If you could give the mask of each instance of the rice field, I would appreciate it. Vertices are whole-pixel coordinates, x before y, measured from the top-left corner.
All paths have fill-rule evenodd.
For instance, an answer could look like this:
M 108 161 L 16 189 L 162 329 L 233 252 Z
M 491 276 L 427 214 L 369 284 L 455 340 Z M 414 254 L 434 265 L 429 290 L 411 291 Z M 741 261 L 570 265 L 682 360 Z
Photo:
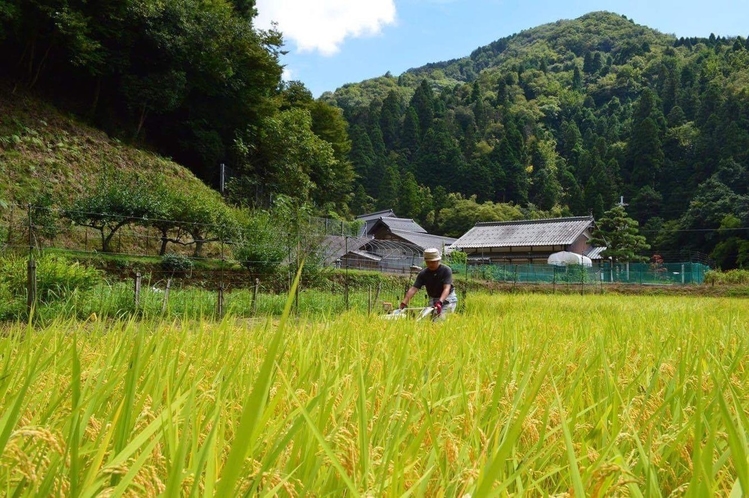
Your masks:
M 383 319 L 356 311 L 325 316 L 254 319 L 226 317 L 219 323 L 206 320 L 57 320 L 36 328 L 21 324 L 6 326 L 0 339 L 0 490 L 7 496 L 473 496 L 740 496 L 749 486 L 749 467 L 746 429 L 749 377 L 746 371 L 748 300 L 736 299 L 591 295 L 472 295 L 465 301 L 463 311 L 440 323 Z

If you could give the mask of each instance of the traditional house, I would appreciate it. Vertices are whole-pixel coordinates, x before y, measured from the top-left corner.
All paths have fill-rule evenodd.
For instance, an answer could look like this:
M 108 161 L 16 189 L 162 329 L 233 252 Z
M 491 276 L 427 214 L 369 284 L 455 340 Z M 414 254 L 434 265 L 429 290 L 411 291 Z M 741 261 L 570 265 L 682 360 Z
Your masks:
M 366 235 L 371 236 L 377 239 L 386 240 L 395 240 L 399 239 L 398 232 L 422 233 L 426 235 L 427 231 L 412 219 L 392 217 L 382 217 L 373 221 L 367 230 Z
M 359 236 L 365 236 L 376 222 L 377 222 L 382 218 L 386 218 L 390 217 L 394 218 L 397 217 L 392 209 L 388 209 L 372 213 L 363 214 L 356 217 L 356 220 L 364 222 L 359 232 Z
M 412 219 L 396 217 L 391 210 L 358 216 L 357 219 L 366 221 L 360 237 L 349 237 L 344 240 L 328 241 L 328 246 L 334 249 L 328 253 L 334 255 L 336 265 L 344 268 L 377 269 L 384 271 L 409 272 L 412 266 L 422 264 L 423 250 L 430 247 L 436 247 L 443 250 L 455 241 L 454 238 L 432 235 Z
M 450 246 L 450 250 L 459 250 L 468 254 L 469 261 L 489 263 L 516 264 L 525 264 L 529 263 L 546 264 L 550 254 L 565 251 L 583 255 L 591 254 L 597 250 L 588 243 L 594 223 L 593 216 L 498 222 L 480 222 Z

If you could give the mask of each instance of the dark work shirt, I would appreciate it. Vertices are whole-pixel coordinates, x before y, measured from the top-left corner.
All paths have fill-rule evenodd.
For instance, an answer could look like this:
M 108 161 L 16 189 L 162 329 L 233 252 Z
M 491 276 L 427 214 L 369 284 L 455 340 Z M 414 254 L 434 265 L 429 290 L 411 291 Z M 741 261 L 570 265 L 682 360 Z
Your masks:
M 451 267 L 441 264 L 436 270 L 432 271 L 427 268 L 424 269 L 419 272 L 414 283 L 414 287 L 420 289 L 424 286 L 429 297 L 436 298 L 440 298 L 443 290 L 444 285 L 449 284 L 452 292 L 453 287 L 452 272 Z

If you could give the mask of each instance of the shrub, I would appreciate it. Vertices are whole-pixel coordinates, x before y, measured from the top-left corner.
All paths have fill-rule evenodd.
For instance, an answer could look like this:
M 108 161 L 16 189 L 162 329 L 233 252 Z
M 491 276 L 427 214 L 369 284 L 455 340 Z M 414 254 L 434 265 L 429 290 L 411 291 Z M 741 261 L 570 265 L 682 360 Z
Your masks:
M 287 255 L 282 236 L 276 221 L 267 213 L 259 212 L 246 221 L 244 237 L 234 251 L 234 257 L 246 268 L 253 273 L 271 275 L 278 271 L 278 267 Z
M 710 285 L 719 284 L 749 284 L 749 270 L 737 269 L 733 269 L 725 272 L 718 270 L 711 270 L 706 272 L 705 277 L 705 283 Z
M 36 259 L 37 297 L 42 302 L 50 302 L 65 298 L 75 290 L 88 290 L 101 281 L 101 275 L 99 271 L 57 255 L 43 255 Z M 26 295 L 27 279 L 27 258 L 16 256 L 0 258 L 0 287 L 5 287 L 13 296 Z
M 168 272 L 175 276 L 183 276 L 192 270 L 194 266 L 193 261 L 186 256 L 180 254 L 168 253 L 161 257 L 161 268 L 166 272 Z

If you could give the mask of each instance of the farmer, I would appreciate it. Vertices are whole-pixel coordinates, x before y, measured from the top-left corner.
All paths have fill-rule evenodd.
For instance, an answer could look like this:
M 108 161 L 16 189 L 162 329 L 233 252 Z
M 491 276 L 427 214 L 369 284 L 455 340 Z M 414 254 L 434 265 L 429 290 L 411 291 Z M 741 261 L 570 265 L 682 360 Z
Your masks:
M 424 259 L 426 266 L 417 276 L 414 283 L 409 289 L 400 305 L 400 310 L 405 309 L 413 296 L 424 286 L 429 297 L 430 306 L 434 307 L 436 316 L 441 319 L 447 314 L 455 311 L 457 304 L 457 297 L 453 286 L 452 271 L 450 267 L 441 263 L 441 254 L 437 248 L 429 248 L 424 250 Z

